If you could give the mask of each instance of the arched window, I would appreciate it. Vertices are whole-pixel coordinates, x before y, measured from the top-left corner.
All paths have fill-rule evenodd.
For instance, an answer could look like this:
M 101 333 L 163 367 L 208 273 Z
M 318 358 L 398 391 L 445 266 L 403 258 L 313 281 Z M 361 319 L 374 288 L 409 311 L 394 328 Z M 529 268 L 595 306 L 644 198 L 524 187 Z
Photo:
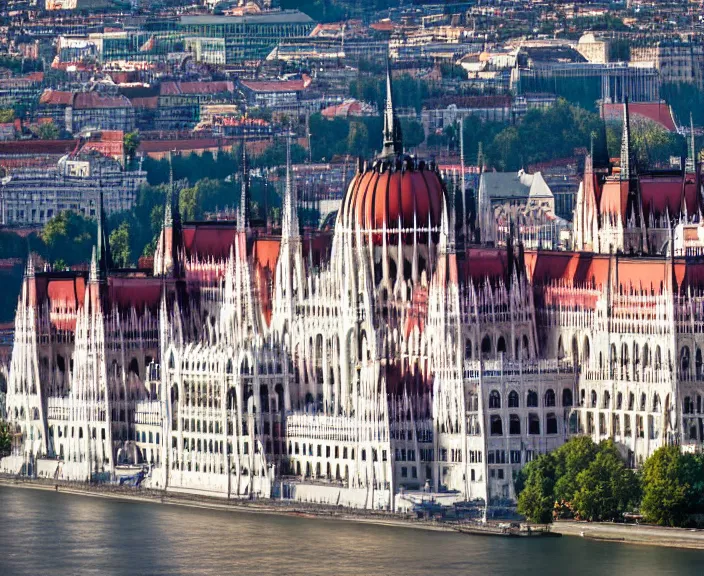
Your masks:
M 484 358 L 488 358 L 491 354 L 491 340 L 489 336 L 490 335 L 485 335 L 483 339 L 482 338 L 481 348 L 482 354 Z
M 520 416 L 513 414 L 510 415 L 509 430 L 509 435 L 520 435 L 521 433 Z
M 595 390 L 592 390 L 591 393 L 590 397 L 591 401 L 591 406 L 592 408 L 596 408 L 597 406 L 597 394 Z
M 555 413 L 548 413 L 546 420 L 546 434 L 557 434 L 557 419 Z
M 497 354 L 506 353 L 506 342 L 503 336 L 502 336 L 498 338 L 497 347 Z
M 139 377 L 139 366 L 138 361 L 136 358 L 132 358 L 130 362 L 128 371 L 138 377 Z
M 537 392 L 533 390 L 529 390 L 527 394 L 527 401 L 526 403 L 527 407 L 537 407 L 538 405 L 538 397 Z
M 538 414 L 530 413 L 528 420 L 528 433 L 531 435 L 540 435 L 540 420 Z
M 584 364 L 588 364 L 590 360 L 590 341 L 588 336 L 585 336 L 584 340 L 583 349 L 583 354 L 582 361 Z
M 681 350 L 680 355 L 680 366 L 682 374 L 685 378 L 689 376 L 690 360 L 690 350 L 688 346 L 684 346 Z
M 508 407 L 511 408 L 518 408 L 519 406 L 519 397 L 518 393 L 514 390 L 511 390 L 508 396 Z
M 694 405 L 692 401 L 691 397 L 687 396 L 684 399 L 683 413 L 685 414 L 689 414 L 694 413 Z
M 635 396 L 633 392 L 632 392 L 630 393 L 629 394 L 629 399 L 628 410 L 632 412 L 635 408 Z
M 557 349 L 557 353 L 558 359 L 562 359 L 565 357 L 565 353 L 563 341 L 561 334 L 558 339 Z
M 617 404 L 616 409 L 618 410 L 622 409 L 623 397 L 623 396 L 622 392 L 618 392 L 617 395 Z
M 492 415 L 490 421 L 490 434 L 493 436 L 502 436 L 503 434 L 502 425 L 502 421 L 501 417 L 497 415 Z
M 647 403 L 646 394 L 644 393 L 641 394 L 640 411 L 645 411 L 646 409 L 646 401 Z
M 699 348 L 697 348 L 696 353 L 695 359 L 696 371 L 696 378 L 698 379 L 702 379 L 702 350 Z
M 491 390 L 489 397 L 489 409 L 496 409 L 501 408 L 501 400 L 500 393 L 495 390 Z
M 545 393 L 545 406 L 548 407 L 554 407 L 555 405 L 555 395 L 554 391 L 550 388 Z
M 567 388 L 563 389 L 562 399 L 562 403 L 563 407 L 571 407 L 573 404 L 573 397 L 571 389 Z
M 653 400 L 652 411 L 655 412 L 660 412 L 661 404 L 659 396 L 656 392 L 653 396 Z
M 526 360 L 530 358 L 530 353 L 529 340 L 527 336 L 528 335 L 523 335 L 522 340 L 522 358 Z
M 657 370 L 661 369 L 661 362 L 662 364 L 661 355 L 661 351 L 660 346 L 656 346 L 655 353 L 654 367 Z
M 467 338 L 465 341 L 465 360 L 471 360 L 472 358 L 472 343 L 471 339 Z
M 609 390 L 604 392 L 603 401 L 603 408 L 605 409 L 609 409 L 611 404 L 611 398 Z

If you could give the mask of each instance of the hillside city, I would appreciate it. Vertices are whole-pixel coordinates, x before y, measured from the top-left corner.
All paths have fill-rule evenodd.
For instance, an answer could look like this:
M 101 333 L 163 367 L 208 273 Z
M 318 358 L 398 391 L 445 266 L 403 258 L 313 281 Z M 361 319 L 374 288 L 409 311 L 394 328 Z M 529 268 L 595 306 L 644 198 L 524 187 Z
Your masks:
M 430 514 L 424 493 L 442 510 L 464 507 L 467 517 L 516 515 L 544 523 L 561 516 L 611 520 L 632 512 L 650 522 L 676 526 L 701 524 L 704 513 L 704 369 L 704 195 L 701 165 L 704 142 L 704 6 L 698 1 L 290 0 L 8 0 L 0 12 L 0 473 L 78 482 L 128 482 L 154 489 L 239 497 L 279 498 L 364 509 Z M 611 494 L 599 500 L 595 486 L 608 474 Z M 663 507 L 665 485 L 678 492 Z

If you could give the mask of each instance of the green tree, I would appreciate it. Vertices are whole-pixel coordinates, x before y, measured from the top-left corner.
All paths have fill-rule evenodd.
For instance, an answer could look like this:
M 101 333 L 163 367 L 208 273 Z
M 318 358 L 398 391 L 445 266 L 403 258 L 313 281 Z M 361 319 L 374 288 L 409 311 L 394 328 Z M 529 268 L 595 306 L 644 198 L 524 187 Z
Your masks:
M 361 122 L 353 121 L 350 125 L 349 134 L 347 140 L 347 149 L 348 153 L 366 156 L 367 146 L 369 139 L 369 134 L 366 125 Z
M 580 517 L 595 521 L 615 520 L 621 518 L 623 513 L 631 509 L 636 502 L 639 494 L 638 479 L 634 472 L 626 468 L 613 442 L 609 440 L 601 443 L 595 458 L 577 475 L 576 482 L 578 488 L 574 493 L 572 500 L 573 509 Z
M 5 108 L 0 110 L 0 123 L 8 123 L 13 122 L 15 116 L 13 108 Z
M 37 130 L 37 134 L 40 139 L 45 140 L 55 140 L 59 138 L 59 130 L 56 126 L 53 121 L 39 124 Z
M 579 488 L 578 475 L 586 469 L 597 455 L 599 448 L 589 436 L 579 436 L 571 439 L 555 451 L 556 469 L 555 500 L 560 501 L 571 501 Z
M 685 458 L 680 452 L 678 446 L 663 446 L 657 450 L 645 461 L 642 471 L 642 483 L 643 497 L 641 505 L 641 511 L 648 522 L 668 526 L 677 526 L 682 525 L 689 511 L 688 504 L 691 497 L 691 486 L 688 482 Z
M 136 129 L 135 131 L 129 132 L 124 135 L 123 144 L 125 153 L 129 161 L 133 161 L 141 140 L 139 133 Z
M 9 423 L 3 420 L 0 420 L 0 457 L 8 456 L 11 450 L 12 441 L 11 428 Z M 0 378 L 4 379 L 4 376 L 0 375 Z
M 553 454 L 544 454 L 527 464 L 523 471 L 523 479 L 521 489 L 518 499 L 517 511 L 533 522 L 547 523 L 551 521 L 554 502 L 555 460 Z
M 47 249 L 47 255 L 50 261 L 54 262 L 60 258 L 66 261 L 68 265 L 89 261 L 96 234 L 96 223 L 72 211 L 64 211 L 53 217 L 44 227 L 40 235 Z
M 420 145 L 425 139 L 425 135 L 423 127 L 420 123 L 415 120 L 403 118 L 405 119 L 401 119 L 401 128 L 404 147 L 409 148 L 414 148 Z
M 130 223 L 125 219 L 118 227 L 111 232 L 109 238 L 111 253 L 115 266 L 121 268 L 126 268 L 130 266 L 132 262 L 130 240 Z

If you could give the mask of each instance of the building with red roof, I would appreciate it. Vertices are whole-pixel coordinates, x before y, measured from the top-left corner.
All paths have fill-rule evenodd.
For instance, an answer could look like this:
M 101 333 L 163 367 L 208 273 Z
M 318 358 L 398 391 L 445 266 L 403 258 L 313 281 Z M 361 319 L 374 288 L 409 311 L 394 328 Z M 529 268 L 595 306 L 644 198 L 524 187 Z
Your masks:
M 14 439 L 13 452 L 0 461 L 1 471 L 78 481 L 120 478 L 148 468 L 142 486 L 235 498 L 271 497 L 277 485 L 283 498 L 390 511 L 405 510 L 406 491 L 450 494 L 458 502 L 502 503 L 516 498 L 515 477 L 523 465 L 575 435 L 610 441 L 633 469 L 661 446 L 678 445 L 693 451 L 704 447 L 704 264 L 697 254 L 628 253 L 628 242 L 615 250 L 563 252 L 527 249 L 521 237 L 509 232 L 504 246 L 469 242 L 467 214 L 435 163 L 406 155 L 393 102 L 392 79 L 388 73 L 382 149 L 372 160 L 358 163 L 331 231 L 302 230 L 289 145 L 281 205 L 281 229 L 275 234 L 253 226 L 246 152 L 234 221 L 182 222 L 173 181 L 167 189 L 162 223 L 150 269 L 116 269 L 112 262 L 102 194 L 98 202 L 96 244 L 88 271 L 37 271 L 29 258 L 18 303 L 8 385 L 7 412 Z M 633 240 L 645 214 L 668 213 L 678 207 L 673 196 L 652 191 L 644 173 L 633 179 L 627 139 L 618 181 L 596 161 L 587 169 L 598 240 Z M 678 209 L 688 212 L 691 199 L 684 182 Z M 607 216 L 622 232 L 600 228 Z M 652 240 L 647 227 L 638 239 Z

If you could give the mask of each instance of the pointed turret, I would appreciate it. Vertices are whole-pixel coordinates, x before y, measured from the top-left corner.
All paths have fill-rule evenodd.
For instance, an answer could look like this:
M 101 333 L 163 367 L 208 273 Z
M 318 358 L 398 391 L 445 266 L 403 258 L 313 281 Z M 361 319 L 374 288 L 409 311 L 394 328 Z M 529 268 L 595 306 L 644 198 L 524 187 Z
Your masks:
M 393 102 L 393 94 L 391 70 L 387 60 L 386 91 L 386 103 L 384 115 L 384 123 L 383 136 L 384 142 L 382 152 L 380 156 L 385 157 L 394 156 L 403 153 L 402 138 L 400 124 L 395 114 Z
M 99 188 L 99 201 L 97 213 L 97 238 L 96 253 L 97 275 L 97 280 L 106 282 L 109 270 L 113 267 L 109 245 L 109 234 L 106 224 L 106 219 L 104 211 L 104 201 L 102 183 Z
M 696 155 L 695 139 L 692 114 L 690 111 L 690 140 L 688 148 L 688 156 L 685 163 L 685 171 L 688 173 L 692 173 L 695 171 L 697 162 Z
M 295 186 L 292 179 L 290 140 L 290 134 L 287 140 L 287 153 L 286 176 L 285 190 L 284 194 L 282 216 L 282 238 L 288 238 L 299 235 L 299 231 L 297 213 L 297 202 Z
M 249 172 L 248 168 L 245 141 L 243 136 L 242 147 L 242 176 L 240 200 L 237 222 L 238 231 L 243 232 L 249 229 Z
M 624 105 L 623 110 L 624 114 L 623 121 L 623 127 L 620 162 L 620 180 L 628 180 L 635 175 L 636 167 L 631 145 L 630 136 L 630 124 L 628 102 L 627 96 L 624 101 Z
M 181 247 L 181 219 L 178 204 L 178 196 L 176 192 L 173 171 L 172 153 L 169 152 L 169 182 L 164 205 L 164 218 L 161 232 L 154 256 L 154 274 L 160 276 L 166 276 L 179 277 L 181 272 L 179 248 Z

